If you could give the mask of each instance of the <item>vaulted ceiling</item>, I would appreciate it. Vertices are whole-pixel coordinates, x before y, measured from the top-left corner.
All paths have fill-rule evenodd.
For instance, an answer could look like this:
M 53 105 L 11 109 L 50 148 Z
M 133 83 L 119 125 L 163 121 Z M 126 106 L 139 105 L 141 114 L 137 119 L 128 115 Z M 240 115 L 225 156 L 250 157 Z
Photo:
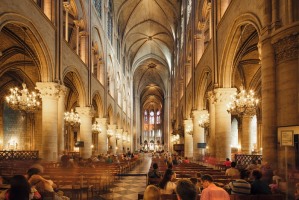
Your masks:
M 173 55 L 175 46 L 178 20 L 180 15 L 180 0 L 120 0 L 118 1 L 114 1 L 114 7 L 118 23 L 119 35 L 122 40 L 125 54 L 129 60 L 131 73 L 134 77 L 134 94 L 140 96 L 141 105 L 147 107 L 150 105 L 156 109 L 161 108 L 168 86 L 168 80 L 170 77 L 170 73 L 172 66 Z

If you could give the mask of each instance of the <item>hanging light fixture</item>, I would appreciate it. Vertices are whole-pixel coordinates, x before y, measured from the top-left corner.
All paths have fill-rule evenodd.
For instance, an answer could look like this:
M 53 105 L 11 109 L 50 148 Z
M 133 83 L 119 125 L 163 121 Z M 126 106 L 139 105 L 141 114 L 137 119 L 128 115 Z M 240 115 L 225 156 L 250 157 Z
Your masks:
M 122 138 L 120 133 L 117 133 L 116 136 L 116 140 L 120 140 Z
M 73 111 L 73 109 L 71 109 L 71 112 L 65 112 L 64 115 L 64 120 L 66 125 L 68 126 L 75 127 L 79 127 L 81 123 L 81 121 L 78 113 Z
M 255 115 L 259 100 L 256 98 L 255 97 L 254 92 L 251 90 L 248 92 L 245 91 L 241 85 L 240 92 L 235 94 L 233 97 L 232 102 L 229 103 L 227 107 L 228 107 L 227 111 L 232 114 L 234 115 L 243 116 L 244 114 L 249 115 Z
M 187 125 L 186 129 L 185 130 L 186 133 L 192 136 L 193 136 L 193 126 L 191 125 Z
M 40 94 L 37 92 L 33 92 L 35 91 L 30 92 L 27 88 L 25 81 L 23 81 L 21 90 L 17 87 L 11 88 L 10 90 L 10 94 L 6 96 L 6 101 L 9 107 L 13 109 L 14 110 L 19 110 L 23 111 L 27 113 L 33 113 L 37 111 L 41 107 L 41 103 Z M 24 74 L 25 72 L 25 58 L 26 46 L 25 48 L 26 42 L 26 30 L 25 28 L 23 29 L 24 33 L 24 44 L 23 48 L 24 52 Z
M 100 126 L 96 120 L 92 125 L 92 132 L 95 133 L 101 133 L 102 130 L 101 130 Z
M 108 129 L 107 132 L 107 137 L 109 138 L 113 136 L 114 136 L 114 134 L 112 130 L 110 129 Z
M 200 115 L 198 123 L 200 127 L 205 128 L 209 127 L 209 113 L 207 112 L 208 113 L 204 113 Z

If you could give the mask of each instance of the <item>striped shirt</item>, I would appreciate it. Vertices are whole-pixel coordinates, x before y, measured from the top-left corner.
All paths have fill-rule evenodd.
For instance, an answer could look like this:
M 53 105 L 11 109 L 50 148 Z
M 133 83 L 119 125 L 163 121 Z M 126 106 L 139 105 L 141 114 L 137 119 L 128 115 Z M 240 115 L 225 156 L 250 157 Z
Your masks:
M 250 194 L 251 190 L 251 184 L 246 181 L 242 179 L 237 179 L 237 180 L 230 182 L 228 185 L 231 190 L 231 194 Z

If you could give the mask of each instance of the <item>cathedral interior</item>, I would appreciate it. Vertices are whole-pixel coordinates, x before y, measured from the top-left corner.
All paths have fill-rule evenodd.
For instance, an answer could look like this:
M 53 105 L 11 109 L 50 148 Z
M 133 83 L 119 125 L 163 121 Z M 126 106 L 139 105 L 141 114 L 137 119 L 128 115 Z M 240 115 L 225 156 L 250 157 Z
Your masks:
M 46 161 L 56 161 L 62 152 L 79 152 L 84 159 L 99 154 L 121 154 L 129 151 L 158 152 L 172 152 L 198 161 L 207 155 L 219 160 L 234 159 L 235 154 L 261 155 L 263 160 L 282 170 L 287 168 L 298 169 L 299 163 L 299 50 L 299 1 L 295 0 L 126 0 L 22 0 L 2 0 L 0 8 L 0 151 L 38 151 L 39 157 Z

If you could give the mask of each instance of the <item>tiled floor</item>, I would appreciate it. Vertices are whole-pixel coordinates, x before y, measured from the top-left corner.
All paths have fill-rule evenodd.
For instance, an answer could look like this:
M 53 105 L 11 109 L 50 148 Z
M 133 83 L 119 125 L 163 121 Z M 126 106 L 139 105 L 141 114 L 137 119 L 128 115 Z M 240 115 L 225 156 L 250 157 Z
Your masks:
M 110 191 L 105 194 L 100 195 L 100 197 L 94 199 L 101 200 L 136 200 L 139 192 L 143 192 L 145 190 L 146 184 L 146 176 L 135 176 L 138 174 L 147 174 L 148 171 L 150 167 L 151 162 L 151 158 L 149 155 L 145 154 L 143 158 L 143 159 L 142 163 L 134 168 L 129 174 L 132 174 L 132 176 L 127 176 L 121 177 L 121 179 L 115 182 L 114 186 L 110 189 Z

